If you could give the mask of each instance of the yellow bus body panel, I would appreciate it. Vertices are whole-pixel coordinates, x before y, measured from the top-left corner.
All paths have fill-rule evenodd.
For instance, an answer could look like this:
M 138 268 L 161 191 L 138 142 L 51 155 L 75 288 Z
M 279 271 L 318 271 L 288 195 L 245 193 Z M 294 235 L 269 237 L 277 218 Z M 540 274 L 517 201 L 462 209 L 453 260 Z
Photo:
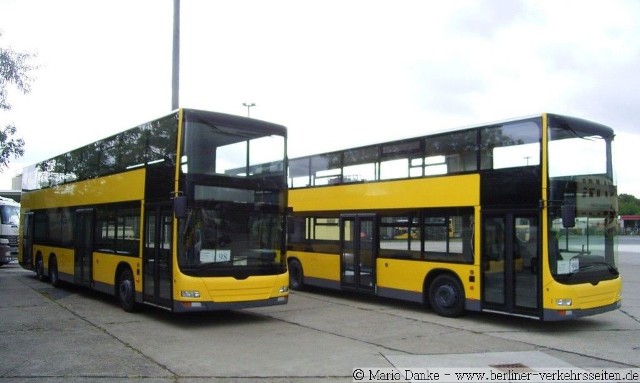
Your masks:
M 340 281 L 340 257 L 338 254 L 330 253 L 311 253 L 295 251 L 288 251 L 288 257 L 299 259 L 303 267 L 304 275 L 308 277 L 316 278 L 338 282 Z
M 606 307 L 612 305 L 621 300 L 622 290 L 622 279 L 619 275 L 616 279 L 601 281 L 596 285 L 588 283 L 572 285 L 563 284 L 556 281 L 551 274 L 550 269 L 550 261 L 548 256 L 543 256 L 543 299 L 542 305 L 544 310 L 565 311 L 595 309 L 599 307 Z M 561 300 L 572 299 L 572 306 L 563 306 L 556 304 L 559 299 Z M 549 237 L 545 236 L 543 242 L 543 248 L 549 249 Z
M 552 280 L 544 285 L 544 293 L 543 309 L 559 310 L 582 310 L 591 309 L 608 306 L 618 302 L 621 298 L 621 277 L 611 280 L 601 281 L 595 286 L 588 283 L 584 284 L 570 285 L 562 284 Z M 570 307 L 566 306 L 560 306 L 555 302 L 559 299 L 572 299 L 572 304 Z
M 21 204 L 23 210 L 45 209 L 51 206 L 66 207 L 90 205 L 137 200 L 144 199 L 145 168 L 131 171 L 99 178 L 72 183 L 35 191 L 23 194 Z
M 466 299 L 476 300 L 480 300 L 480 288 L 479 277 L 475 278 L 476 282 L 469 282 L 469 276 L 475 275 L 477 267 L 473 265 L 404 260 L 398 259 L 378 258 L 376 263 L 377 271 L 376 275 L 377 279 L 377 286 L 381 288 L 389 288 L 416 293 L 427 293 L 424 289 L 424 284 L 426 276 L 432 271 L 437 269 L 450 271 L 456 274 L 464 287 Z
M 112 286 L 115 286 L 116 268 L 123 262 L 128 264 L 132 270 L 135 283 L 135 290 L 138 292 L 142 292 L 142 285 L 140 275 L 140 259 L 135 257 L 118 255 L 118 254 L 94 252 L 93 257 L 92 274 L 93 272 L 93 282 L 97 282 Z
M 324 187 L 293 189 L 289 190 L 289 205 L 293 207 L 294 213 L 307 212 L 339 211 L 343 213 L 356 213 L 360 211 L 378 211 L 383 209 L 430 208 L 460 206 L 474 206 L 477 214 L 480 200 L 480 174 L 471 174 L 457 176 L 395 180 Z M 480 300 L 479 259 L 472 264 L 461 264 L 441 263 L 430 261 L 414 261 L 379 257 L 376 261 L 376 285 L 381 288 L 387 288 L 415 293 L 424 294 L 424 282 L 429 272 L 436 269 L 449 270 L 458 275 L 465 290 L 465 297 L 470 300 Z M 300 259 L 305 277 L 314 278 L 340 283 L 340 254 L 334 254 L 294 251 L 289 250 L 287 257 Z M 476 250 L 478 244 L 476 235 Z
M 281 292 L 280 289 L 289 285 L 289 277 L 287 272 L 279 275 L 255 276 L 251 276 L 245 279 L 238 279 L 231 277 L 211 277 L 205 278 L 188 276 L 180 273 L 175 265 L 174 274 L 173 295 L 176 300 L 189 301 L 206 301 L 218 303 L 257 301 L 266 300 L 272 298 L 288 296 L 288 292 Z M 201 294 L 199 298 L 181 298 L 181 291 L 197 291 Z
M 32 256 L 39 253 L 41 253 L 45 269 L 48 269 L 49 261 L 51 255 L 55 255 L 59 274 L 60 273 L 64 273 L 72 275 L 74 274 L 74 250 L 72 249 L 52 246 L 34 245 L 33 248 L 33 252 Z
M 444 178 L 440 177 L 378 182 L 352 184 L 324 187 L 293 189 L 289 191 L 289 205 L 293 207 L 293 212 L 312 211 L 342 211 L 346 213 L 353 211 L 366 210 L 436 207 L 469 206 L 479 205 L 480 197 L 480 176 L 476 174 L 453 176 Z
M 91 206 L 99 204 L 140 200 L 141 204 L 144 197 L 145 168 L 122 173 L 53 187 L 23 194 L 21 204 L 22 212 L 48 208 L 53 205 L 58 208 Z M 115 272 L 117 265 L 121 262 L 127 262 L 133 271 L 136 291 L 141 292 L 142 288 L 140 273 L 140 257 L 134 257 L 120 256 L 116 254 L 93 252 L 92 277 L 94 281 L 113 286 L 115 282 Z M 49 256 L 55 253 L 59 272 L 70 275 L 74 275 L 74 249 L 34 245 L 32 257 L 40 251 L 43 257 L 45 268 L 47 268 Z

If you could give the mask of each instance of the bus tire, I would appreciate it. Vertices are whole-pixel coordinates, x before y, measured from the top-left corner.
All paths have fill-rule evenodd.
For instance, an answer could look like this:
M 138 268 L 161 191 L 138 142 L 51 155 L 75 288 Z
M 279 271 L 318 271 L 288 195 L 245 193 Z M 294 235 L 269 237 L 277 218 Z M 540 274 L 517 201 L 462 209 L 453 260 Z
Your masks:
M 59 274 L 58 270 L 57 261 L 56 257 L 52 255 L 50 258 L 49 263 L 49 278 L 50 282 L 53 287 L 58 287 L 60 284 Z
M 135 296 L 135 284 L 131 270 L 126 266 L 119 274 L 117 286 L 117 298 L 119 303 L 123 310 L 127 312 L 131 312 L 135 311 L 136 307 Z
M 303 289 L 304 281 L 304 275 L 302 267 L 299 261 L 294 259 L 289 262 L 289 284 L 291 289 L 294 290 L 299 291 Z
M 44 263 L 41 255 L 39 253 L 36 258 L 36 268 L 35 266 L 36 275 L 37 279 L 44 282 L 48 278 L 46 278 L 44 270 Z
M 433 310 L 439 315 L 446 317 L 458 317 L 463 313 L 465 301 L 464 291 L 460 283 L 456 277 L 448 274 L 441 274 L 434 279 L 429 288 L 429 302 Z

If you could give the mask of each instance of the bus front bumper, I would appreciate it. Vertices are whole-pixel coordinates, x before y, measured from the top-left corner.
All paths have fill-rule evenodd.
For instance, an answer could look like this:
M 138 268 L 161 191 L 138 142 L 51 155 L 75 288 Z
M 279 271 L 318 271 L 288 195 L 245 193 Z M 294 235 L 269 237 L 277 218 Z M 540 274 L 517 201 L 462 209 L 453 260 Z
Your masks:
M 621 300 L 618 301 L 606 306 L 604 306 L 588 309 L 578 309 L 560 310 L 544 309 L 543 318 L 546 321 L 557 321 L 573 319 L 600 314 L 618 309 L 621 307 Z
M 229 310 L 252 308 L 269 306 L 282 305 L 286 304 L 288 301 L 288 296 L 283 296 L 266 299 L 266 300 L 230 302 L 204 302 L 182 301 L 174 301 L 173 311 L 178 313 L 187 312 L 212 311 Z

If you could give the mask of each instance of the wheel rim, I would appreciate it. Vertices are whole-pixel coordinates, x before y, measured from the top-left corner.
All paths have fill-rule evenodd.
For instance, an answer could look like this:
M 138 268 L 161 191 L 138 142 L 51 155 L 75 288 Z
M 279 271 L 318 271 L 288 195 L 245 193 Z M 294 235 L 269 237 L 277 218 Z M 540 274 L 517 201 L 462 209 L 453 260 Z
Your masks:
M 300 275 L 300 271 L 298 267 L 294 267 L 291 271 L 291 284 L 295 286 L 298 286 L 300 283 L 301 279 Z
M 44 275 L 43 263 L 42 259 L 39 258 L 36 263 L 36 273 L 38 278 L 41 279 Z
M 120 286 L 120 296 L 121 300 L 125 303 L 128 304 L 132 302 L 133 292 L 133 286 L 132 281 L 126 278 L 121 281 Z
M 291 288 L 294 289 L 300 289 L 302 285 L 302 280 L 303 276 L 301 266 L 294 261 L 289 266 L 289 283 Z
M 456 289 L 452 286 L 448 284 L 444 284 L 439 286 L 436 292 L 435 297 L 436 302 L 438 306 L 445 308 L 449 308 L 455 305 L 458 299 Z

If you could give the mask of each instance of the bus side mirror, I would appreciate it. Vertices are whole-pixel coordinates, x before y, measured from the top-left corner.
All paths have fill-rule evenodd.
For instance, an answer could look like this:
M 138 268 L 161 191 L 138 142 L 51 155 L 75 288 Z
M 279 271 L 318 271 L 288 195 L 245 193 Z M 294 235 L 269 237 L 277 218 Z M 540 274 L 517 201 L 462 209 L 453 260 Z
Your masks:
M 576 210 L 576 206 L 571 204 L 567 204 L 569 205 L 562 205 L 561 211 L 562 217 L 562 223 L 564 228 L 571 228 L 575 227 Z
M 174 206 L 174 214 L 177 219 L 183 219 L 187 217 L 187 198 L 184 196 L 177 196 L 173 198 Z

